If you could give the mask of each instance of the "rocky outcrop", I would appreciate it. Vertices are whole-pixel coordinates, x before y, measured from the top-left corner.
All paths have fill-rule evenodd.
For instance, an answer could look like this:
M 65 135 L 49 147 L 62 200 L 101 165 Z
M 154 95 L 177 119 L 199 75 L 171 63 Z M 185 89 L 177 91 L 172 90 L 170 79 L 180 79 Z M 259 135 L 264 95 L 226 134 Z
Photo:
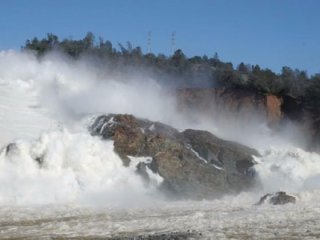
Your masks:
M 283 116 L 281 108 L 283 102 L 281 97 L 273 95 L 264 95 L 257 92 L 244 89 L 218 88 L 204 88 L 202 89 L 190 88 L 188 89 L 178 89 L 177 94 L 180 110 L 184 111 L 185 110 L 197 111 L 198 113 L 217 118 L 222 114 L 223 119 L 224 118 L 229 115 L 234 118 L 249 119 L 256 118 L 260 118 L 271 126 L 275 126 L 282 120 Z
M 289 95 L 283 95 L 281 96 L 282 100 L 281 108 L 282 116 L 285 118 L 292 121 L 296 121 L 299 122 L 304 121 L 305 116 L 306 118 L 306 113 L 307 109 L 306 109 L 302 100 Z
M 282 99 L 274 95 L 268 95 L 266 96 L 265 97 L 265 105 L 267 116 L 267 122 L 269 125 L 270 126 L 276 126 L 282 120 L 283 116 L 283 114 L 281 108 L 283 102 Z
M 177 90 L 177 96 L 180 112 L 188 114 L 188 117 L 200 114 L 218 124 L 220 123 L 225 124 L 226 119 L 246 125 L 251 123 L 266 123 L 272 130 L 280 130 L 288 121 L 294 125 L 296 130 L 303 136 L 303 141 L 299 142 L 300 146 L 306 150 L 320 152 L 320 121 L 312 115 L 310 111 L 306 106 L 305 98 L 291 96 L 290 94 L 281 93 L 281 95 L 263 94 L 256 91 L 246 89 L 224 88 L 187 88 Z
M 92 134 L 101 136 L 104 139 L 112 139 L 114 142 L 114 148 L 123 161 L 125 166 L 131 162 L 129 156 L 142 157 L 151 157 L 152 161 L 148 164 L 137 166 L 137 172 L 143 173 L 143 178 L 148 179 L 147 174 L 144 168 L 150 168 L 153 172 L 157 173 L 164 179 L 162 189 L 171 194 L 193 199 L 212 198 L 220 196 L 227 193 L 234 193 L 254 187 L 256 183 L 252 167 L 255 163 L 252 155 L 258 155 L 257 151 L 248 147 L 232 142 L 221 140 L 209 132 L 196 130 L 187 130 L 180 132 L 173 128 L 164 124 L 136 118 L 131 115 L 104 115 L 96 118 L 90 129 Z
M 259 202 L 255 205 L 260 205 L 267 202 L 268 203 L 275 205 L 282 205 L 290 203 L 296 203 L 296 197 L 289 195 L 285 192 L 280 191 L 272 194 L 267 194 L 260 198 Z

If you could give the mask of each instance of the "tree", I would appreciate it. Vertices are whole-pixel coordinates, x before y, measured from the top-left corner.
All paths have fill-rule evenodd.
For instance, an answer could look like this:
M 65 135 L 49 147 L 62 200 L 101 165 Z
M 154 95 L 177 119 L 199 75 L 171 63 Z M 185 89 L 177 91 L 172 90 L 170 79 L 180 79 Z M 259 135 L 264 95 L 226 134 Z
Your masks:
M 314 118 L 319 120 L 320 114 L 320 76 L 319 74 L 312 77 L 312 83 L 306 88 L 305 95 L 305 100 L 307 108 L 311 111 L 314 117 Z
M 88 32 L 82 41 L 83 43 L 83 47 L 85 50 L 92 49 L 94 45 L 94 40 L 95 38 L 93 33 L 92 32 Z
M 177 49 L 179 50 L 176 50 L 171 58 L 171 61 L 176 68 L 180 70 L 184 68 L 186 64 L 186 57 L 182 50 L 181 49 Z
M 220 60 L 217 52 L 215 52 L 214 56 L 211 60 L 210 58 L 210 63 L 213 67 L 217 67 L 220 62 Z
M 220 61 L 219 58 L 219 57 L 217 52 L 215 52 L 213 59 L 216 61 Z
M 125 44 L 119 43 L 119 48 L 115 48 L 110 41 L 105 41 L 100 37 L 96 44 L 94 33 L 88 32 L 83 39 L 76 40 L 71 38 L 60 40 L 56 35 L 49 33 L 43 39 L 34 38 L 26 41 L 23 50 L 32 50 L 40 57 L 49 51 L 57 48 L 66 54 L 76 59 L 84 54 L 92 57 L 102 62 L 96 62 L 111 69 L 118 69 L 128 72 L 135 68 L 149 67 L 157 77 L 161 75 L 161 79 L 170 80 L 174 79 L 186 87 L 195 86 L 200 87 L 204 86 L 203 82 L 210 83 L 214 82 L 215 86 L 238 88 L 245 88 L 264 93 L 278 94 L 280 95 L 289 94 L 294 97 L 304 98 L 305 94 L 305 89 L 308 88 L 308 100 L 310 107 L 315 105 L 316 97 L 310 85 L 314 86 L 319 76 L 311 76 L 312 82 L 306 72 L 297 69 L 293 70 L 285 65 L 279 75 L 268 69 L 264 69 L 257 65 L 247 65 L 241 62 L 235 70 L 231 62 L 224 62 L 219 59 L 218 53 L 214 53 L 213 57 L 209 59 L 207 55 L 187 57 L 180 48 L 171 56 L 167 56 L 163 54 L 154 55 L 153 53 L 144 54 L 139 46 L 135 47 L 129 42 Z
M 249 70 L 248 69 L 246 65 L 242 62 L 238 65 L 238 68 L 237 68 L 239 72 L 244 73 L 248 73 Z

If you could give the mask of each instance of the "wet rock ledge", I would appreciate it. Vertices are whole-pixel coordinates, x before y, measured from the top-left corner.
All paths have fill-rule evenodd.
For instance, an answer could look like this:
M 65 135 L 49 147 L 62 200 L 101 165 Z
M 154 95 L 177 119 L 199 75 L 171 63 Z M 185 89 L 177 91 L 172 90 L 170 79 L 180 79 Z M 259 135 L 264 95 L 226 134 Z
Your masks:
M 295 204 L 296 202 L 296 197 L 292 195 L 287 194 L 286 192 L 280 191 L 272 194 L 270 193 L 266 194 L 260 198 L 259 202 L 254 205 L 260 205 L 266 203 L 272 204 L 275 205 L 282 205 L 290 203 Z
M 219 197 L 225 194 L 236 193 L 244 190 L 248 190 L 256 185 L 255 173 L 252 167 L 255 163 L 253 156 L 258 156 L 258 152 L 252 148 L 233 142 L 223 140 L 206 131 L 188 129 L 182 132 L 162 123 L 137 118 L 132 115 L 112 114 L 96 117 L 89 129 L 92 135 L 97 135 L 106 140 L 114 140 L 114 149 L 123 161 L 124 165 L 129 165 L 131 159 L 127 156 L 140 157 L 149 157 L 152 159 L 150 163 L 144 163 L 137 168 L 138 172 L 146 177 L 147 173 L 146 168 L 148 168 L 161 176 L 164 180 L 161 187 L 165 192 L 172 195 L 190 199 L 207 199 Z

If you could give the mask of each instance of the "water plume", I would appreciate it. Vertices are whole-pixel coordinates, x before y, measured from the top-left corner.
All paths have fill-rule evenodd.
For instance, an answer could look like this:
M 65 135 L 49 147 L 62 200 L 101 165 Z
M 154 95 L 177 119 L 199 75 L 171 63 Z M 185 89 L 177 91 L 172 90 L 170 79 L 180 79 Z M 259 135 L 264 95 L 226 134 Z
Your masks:
M 135 172 L 135 164 L 128 168 L 123 166 L 120 158 L 114 153 L 112 142 L 105 142 L 96 137 L 91 137 L 87 130 L 88 116 L 111 113 L 128 113 L 139 117 L 170 124 L 180 129 L 189 128 L 204 129 L 230 140 L 236 140 L 258 149 L 263 156 L 256 159 L 258 163 L 255 168 L 264 188 L 263 191 L 275 191 L 279 190 L 302 191 L 318 189 L 317 181 L 320 174 L 320 161 L 318 153 L 309 153 L 296 147 L 291 139 L 298 139 L 301 133 L 283 130 L 281 134 L 277 134 L 269 129 L 258 117 L 249 123 L 242 122 L 221 116 L 220 121 L 202 116 L 193 112 L 185 115 L 179 113 L 174 91 L 142 72 L 129 74 L 115 73 L 95 65 L 87 59 L 74 60 L 58 53 L 50 53 L 39 60 L 32 53 L 9 51 L 1 51 L 0 56 L 0 125 L 2 136 L 0 142 L 3 147 L 0 157 L 0 203 L 35 204 L 82 201 L 82 202 L 109 203 L 128 205 L 133 202 L 125 199 L 133 198 L 142 203 L 147 199 L 159 199 L 156 189 L 159 182 L 159 176 L 154 176 L 154 185 L 146 187 L 141 178 Z M 10 151 L 4 146 L 14 141 Z

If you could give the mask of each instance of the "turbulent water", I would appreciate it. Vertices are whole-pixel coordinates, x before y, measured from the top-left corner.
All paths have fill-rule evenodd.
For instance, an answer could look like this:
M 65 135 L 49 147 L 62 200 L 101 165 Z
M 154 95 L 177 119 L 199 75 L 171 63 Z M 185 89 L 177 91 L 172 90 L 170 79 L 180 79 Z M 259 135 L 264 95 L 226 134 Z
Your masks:
M 86 129 L 94 116 L 100 113 L 131 113 L 138 116 L 171 124 L 181 129 L 185 126 L 208 129 L 220 135 L 231 138 L 230 129 L 224 131 L 211 123 L 188 123 L 176 114 L 175 102 L 160 85 L 149 79 L 144 79 L 143 83 L 138 79 L 128 80 L 119 74 L 110 76 L 105 72 L 90 66 L 84 59 L 76 62 L 57 55 L 48 56 L 39 61 L 31 54 L 23 54 L 12 51 L 0 52 L 0 143 L 2 147 L 0 155 L 0 238 L 6 239 L 28 238 L 33 239 L 89 238 L 126 238 L 131 237 L 161 239 L 172 237 L 179 239 L 315 239 L 320 238 L 319 223 L 320 201 L 320 155 L 297 148 L 284 137 L 276 136 L 261 125 L 251 133 L 247 131 L 243 142 L 258 149 L 262 156 L 257 159 L 256 170 L 263 189 L 211 201 L 168 201 L 156 189 L 163 179 L 159 176 L 151 173 L 152 181 L 147 186 L 135 171 L 136 164 L 150 160 L 147 158 L 133 158 L 129 167 L 124 167 L 120 159 L 113 151 L 113 143 L 90 135 Z M 297 197 L 297 203 L 280 206 L 265 205 L 255 206 L 261 195 L 279 190 L 288 191 Z M 41 155 L 41 166 L 33 159 Z M 241 140 L 238 133 L 233 139 Z

